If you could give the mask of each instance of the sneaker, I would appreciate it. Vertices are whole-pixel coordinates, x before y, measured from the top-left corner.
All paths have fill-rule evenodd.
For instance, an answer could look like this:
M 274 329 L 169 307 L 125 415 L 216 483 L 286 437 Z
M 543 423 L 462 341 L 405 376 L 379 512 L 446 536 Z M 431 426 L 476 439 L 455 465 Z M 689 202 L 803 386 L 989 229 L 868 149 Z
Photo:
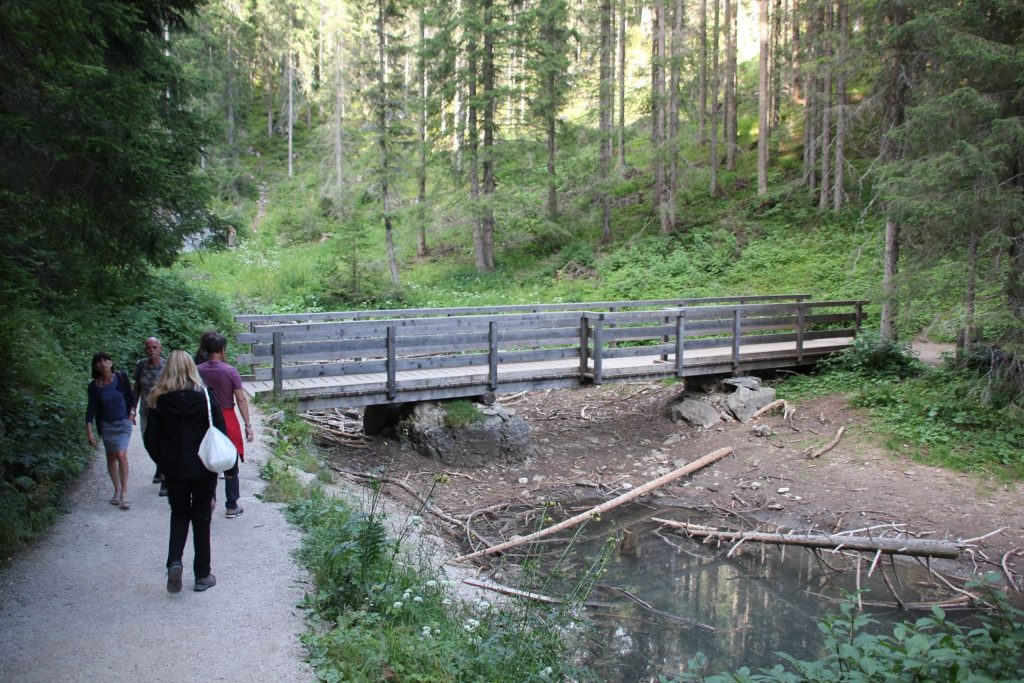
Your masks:
M 158 492 L 158 496 L 162 497 L 166 497 L 168 495 L 168 491 L 166 483 L 161 482 L 160 487 Z
M 197 592 L 202 592 L 216 585 L 216 578 L 212 573 L 201 579 L 196 579 L 194 589 Z
M 234 518 L 242 514 L 245 510 L 240 506 L 234 508 L 226 508 L 226 518 Z
M 181 592 L 182 587 L 182 582 L 183 566 L 181 562 L 177 561 L 171 563 L 167 571 L 167 591 L 173 593 Z
M 162 483 L 163 479 L 162 475 L 156 474 L 155 474 L 152 479 L 152 483 L 155 484 Z

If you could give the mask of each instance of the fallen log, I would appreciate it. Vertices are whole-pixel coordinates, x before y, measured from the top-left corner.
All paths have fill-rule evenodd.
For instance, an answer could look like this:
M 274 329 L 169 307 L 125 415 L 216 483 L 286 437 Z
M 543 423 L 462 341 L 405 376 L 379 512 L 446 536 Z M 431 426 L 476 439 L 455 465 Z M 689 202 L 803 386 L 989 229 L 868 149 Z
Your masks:
M 851 550 L 878 551 L 885 554 L 896 554 L 921 557 L 958 558 L 964 545 L 958 542 L 918 539 L 881 538 L 860 536 L 845 536 L 833 534 L 805 534 L 807 535 L 760 532 L 720 531 L 676 521 L 652 517 L 652 520 L 670 527 L 682 530 L 691 535 L 724 540 L 739 540 L 773 544 L 792 545 L 816 548 L 830 548 L 834 550 Z
M 515 537 L 508 541 L 485 549 L 453 558 L 452 562 L 460 562 L 503 551 L 553 534 L 581 523 L 632 500 L 681 477 L 703 468 L 732 453 L 734 449 L 727 447 L 715 451 L 701 458 L 604 503 L 552 526 L 526 536 Z
M 465 578 L 462 582 L 467 585 L 482 589 L 491 591 L 510 596 L 529 600 L 546 604 L 560 605 L 565 604 L 566 600 L 528 591 L 525 591 L 489 581 L 482 581 L 471 578 Z M 594 608 L 610 608 L 614 604 L 605 602 L 585 601 L 583 606 Z
M 846 428 L 841 426 L 838 430 L 834 439 L 824 446 L 807 454 L 807 459 L 814 459 L 831 450 L 838 444 Z

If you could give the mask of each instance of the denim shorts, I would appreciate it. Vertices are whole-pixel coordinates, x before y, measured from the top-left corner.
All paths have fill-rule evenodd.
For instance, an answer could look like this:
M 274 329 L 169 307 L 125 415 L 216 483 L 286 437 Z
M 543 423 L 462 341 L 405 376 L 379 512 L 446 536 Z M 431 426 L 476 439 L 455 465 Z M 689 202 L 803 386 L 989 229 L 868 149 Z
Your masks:
M 112 454 L 118 451 L 123 451 L 127 450 L 133 428 L 132 422 L 128 419 L 124 419 L 113 422 L 109 422 L 103 421 L 100 426 L 102 440 L 107 454 Z

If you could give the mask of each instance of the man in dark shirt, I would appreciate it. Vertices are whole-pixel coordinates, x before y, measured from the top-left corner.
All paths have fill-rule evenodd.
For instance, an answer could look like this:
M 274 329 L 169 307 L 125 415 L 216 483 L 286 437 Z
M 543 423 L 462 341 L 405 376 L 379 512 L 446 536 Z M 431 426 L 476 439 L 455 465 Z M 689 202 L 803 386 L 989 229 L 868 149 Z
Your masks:
M 149 410 L 148 401 L 149 394 L 159 378 L 164 368 L 165 360 L 162 356 L 162 343 L 155 337 L 150 337 L 145 340 L 144 346 L 146 357 L 136 362 L 133 375 L 134 391 L 138 401 L 138 414 L 141 434 L 145 434 Z M 159 496 L 167 496 L 167 489 L 158 463 L 152 483 L 160 483 Z

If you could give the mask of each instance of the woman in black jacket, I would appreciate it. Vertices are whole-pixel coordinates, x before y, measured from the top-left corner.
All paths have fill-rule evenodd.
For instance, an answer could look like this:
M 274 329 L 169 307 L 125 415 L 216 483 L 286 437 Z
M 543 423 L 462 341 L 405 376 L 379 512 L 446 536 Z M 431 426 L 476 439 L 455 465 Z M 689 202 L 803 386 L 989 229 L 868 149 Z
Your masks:
M 207 470 L 198 456 L 198 448 L 212 420 L 213 426 L 225 431 L 222 414 L 212 393 L 206 389 L 190 355 L 177 349 L 169 355 L 164 370 L 148 398 L 150 407 L 144 440 L 146 448 L 163 473 L 166 480 L 171 511 L 170 534 L 167 564 L 167 591 L 180 592 L 182 583 L 182 558 L 190 521 L 193 530 L 195 591 L 204 591 L 216 584 L 216 578 L 211 572 L 210 529 L 213 501 L 218 475 Z

